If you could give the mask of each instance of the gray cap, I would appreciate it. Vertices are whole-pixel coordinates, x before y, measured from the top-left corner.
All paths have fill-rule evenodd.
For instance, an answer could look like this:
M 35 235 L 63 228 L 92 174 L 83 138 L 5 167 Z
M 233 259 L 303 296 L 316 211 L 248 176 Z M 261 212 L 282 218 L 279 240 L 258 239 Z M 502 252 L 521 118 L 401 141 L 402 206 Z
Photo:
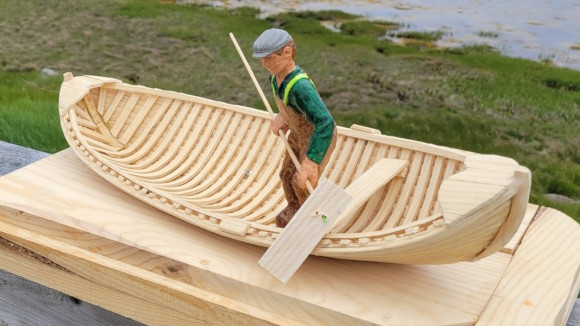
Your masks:
M 263 58 L 269 55 L 282 49 L 292 38 L 289 33 L 281 29 L 272 28 L 263 32 L 256 40 L 253 45 L 253 58 Z

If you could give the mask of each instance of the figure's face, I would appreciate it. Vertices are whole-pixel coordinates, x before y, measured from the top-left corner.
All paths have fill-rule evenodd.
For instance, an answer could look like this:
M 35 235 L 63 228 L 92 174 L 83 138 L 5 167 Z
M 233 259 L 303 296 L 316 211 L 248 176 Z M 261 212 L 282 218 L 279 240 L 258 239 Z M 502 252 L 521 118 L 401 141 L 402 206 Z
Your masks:
M 275 75 L 285 70 L 289 64 L 293 63 L 292 54 L 292 49 L 288 46 L 283 49 L 277 53 L 273 53 L 265 57 L 260 59 L 262 64 L 270 73 Z

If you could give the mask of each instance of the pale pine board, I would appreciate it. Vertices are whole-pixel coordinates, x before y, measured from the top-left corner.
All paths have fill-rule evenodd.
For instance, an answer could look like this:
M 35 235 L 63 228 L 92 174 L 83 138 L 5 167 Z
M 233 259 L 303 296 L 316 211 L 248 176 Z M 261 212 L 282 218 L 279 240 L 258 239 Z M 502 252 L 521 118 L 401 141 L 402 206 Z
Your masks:
M 344 191 L 323 177 L 317 187 L 286 227 L 280 234 L 279 238 L 270 246 L 258 263 L 270 272 L 284 283 L 288 281 L 332 226 L 342 222 L 349 223 L 347 217 L 351 217 L 372 195 L 397 175 L 408 165 L 408 161 L 382 158 L 368 170 L 356 179 Z M 327 218 L 322 220 L 322 214 Z
M 505 246 L 501 251 L 511 254 L 515 253 L 521 242 L 528 228 L 533 220 L 534 216 L 538 213 L 539 207 L 538 205 L 528 204 L 526 212 L 520 225 L 518 229 L 512 238 Z
M 222 295 L 266 311 L 311 324 L 362 323 L 393 324 L 473 324 L 491 296 L 511 256 L 504 253 L 499 253 L 475 263 L 462 263 L 438 266 L 420 266 L 356 262 L 310 257 L 287 284 L 282 284 L 257 264 L 265 249 L 234 241 L 200 229 L 155 209 L 127 195 L 100 178 L 80 162 L 71 150 L 66 150 L 4 177 L 0 178 L 0 206 L 15 208 L 87 232 L 184 263 L 195 277 L 189 278 L 204 290 Z
M 534 221 L 529 228 L 491 300 L 478 321 L 478 325 L 565 325 L 580 289 L 580 225 L 564 214 L 554 209 L 548 209 L 538 217 Z
M 284 283 L 288 281 L 312 251 L 351 201 L 352 197 L 341 188 L 322 177 L 317 187 L 273 243 L 259 261 L 260 265 Z
M 196 276 L 187 274 L 187 268 L 177 262 L 162 258 L 128 246 L 36 217 L 20 213 L 0 212 L 0 235 L 14 243 L 26 248 L 64 268 L 56 268 L 1 246 L 0 251 L 6 259 L 0 262 L 0 267 L 100 306 L 149 325 L 237 324 L 248 325 L 266 325 L 274 323 L 292 324 L 291 320 L 258 309 L 252 306 L 198 288 L 185 281 Z

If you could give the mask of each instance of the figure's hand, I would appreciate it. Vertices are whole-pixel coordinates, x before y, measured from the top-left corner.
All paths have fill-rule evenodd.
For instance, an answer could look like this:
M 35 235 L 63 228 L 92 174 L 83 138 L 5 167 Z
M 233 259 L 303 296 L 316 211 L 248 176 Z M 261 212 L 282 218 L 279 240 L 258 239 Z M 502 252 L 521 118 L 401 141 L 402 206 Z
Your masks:
M 307 157 L 306 157 L 301 164 L 301 172 L 296 174 L 296 184 L 302 189 L 306 189 L 306 180 L 310 181 L 310 183 L 313 187 L 317 184 L 318 178 L 318 164 L 312 161 Z
M 285 134 L 289 128 L 288 124 L 280 114 L 278 114 L 274 119 L 271 129 L 273 133 L 277 136 L 279 135 L 279 130 L 282 130 Z

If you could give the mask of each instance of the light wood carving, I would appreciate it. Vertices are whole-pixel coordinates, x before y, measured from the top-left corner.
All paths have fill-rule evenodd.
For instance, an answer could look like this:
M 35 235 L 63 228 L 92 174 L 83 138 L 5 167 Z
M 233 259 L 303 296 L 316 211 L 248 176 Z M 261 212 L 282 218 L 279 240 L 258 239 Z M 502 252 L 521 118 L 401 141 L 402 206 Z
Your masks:
M 199 227 L 230 238 L 265 247 L 270 246 L 283 230 L 274 225 L 275 216 L 286 204 L 278 175 L 285 143 L 270 132 L 270 117 L 267 112 L 180 93 L 126 84 L 116 79 L 104 77 L 67 75 L 60 92 L 59 109 L 64 135 L 71 147 L 82 161 L 100 176 L 120 189 L 152 206 Z M 383 158 L 401 160 L 408 165 L 393 178 L 374 188 L 317 243 L 312 254 L 343 259 L 416 264 L 437 264 L 479 259 L 498 251 L 512 238 L 524 216 L 530 188 L 530 171 L 511 159 L 492 155 L 484 155 L 383 135 L 371 128 L 355 126 L 351 128 L 338 127 L 337 146 L 322 176 L 346 190 Z M 379 181 L 381 172 L 373 172 L 368 180 Z

